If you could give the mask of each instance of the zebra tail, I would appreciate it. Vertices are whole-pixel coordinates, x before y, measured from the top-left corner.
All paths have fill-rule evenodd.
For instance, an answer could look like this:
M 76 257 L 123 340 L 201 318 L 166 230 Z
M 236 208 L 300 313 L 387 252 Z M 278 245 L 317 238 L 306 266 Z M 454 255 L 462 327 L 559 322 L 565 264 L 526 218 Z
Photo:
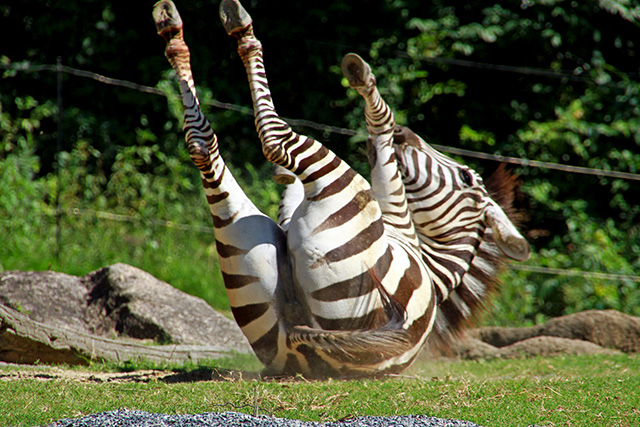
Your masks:
M 289 335 L 289 342 L 294 345 L 306 345 L 316 350 L 320 350 L 333 359 L 345 364 L 356 364 L 360 366 L 376 365 L 395 357 L 400 356 L 412 349 L 415 345 L 411 340 L 411 335 L 409 331 L 402 328 L 402 322 L 394 322 L 377 329 L 342 331 L 338 330 L 330 331 L 300 326 L 293 327 Z
M 380 295 L 386 319 L 382 325 L 350 330 L 327 330 L 297 325 L 292 327 L 289 336 L 290 343 L 294 345 L 306 345 L 316 350 L 320 350 L 336 361 L 346 364 L 352 364 L 362 367 L 377 365 L 385 361 L 402 355 L 414 348 L 416 344 L 415 337 L 409 330 L 403 328 L 406 317 L 405 309 L 386 290 L 374 270 L 369 270 Z

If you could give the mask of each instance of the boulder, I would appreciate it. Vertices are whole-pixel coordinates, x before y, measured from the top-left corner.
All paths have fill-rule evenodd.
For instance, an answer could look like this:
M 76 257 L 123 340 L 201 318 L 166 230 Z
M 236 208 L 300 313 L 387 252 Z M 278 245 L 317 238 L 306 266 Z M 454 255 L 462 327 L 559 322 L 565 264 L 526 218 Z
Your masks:
M 473 336 L 488 344 L 498 347 L 505 347 L 530 338 L 544 336 L 586 341 L 597 345 L 601 347 L 615 349 L 628 353 L 640 353 L 640 319 L 614 310 L 587 310 L 582 312 L 559 317 L 550 320 L 544 324 L 526 328 L 514 328 L 492 327 L 479 328 L 473 332 Z
M 102 360 L 116 362 L 129 362 L 142 360 L 158 364 L 206 361 L 223 357 L 233 356 L 226 344 L 212 345 L 148 345 L 138 340 L 110 339 L 61 326 L 54 326 L 34 321 L 27 316 L 6 306 L 0 305 L 0 363 L 33 364 L 43 363 L 52 364 L 85 365 L 94 360 Z
M 457 340 L 451 343 L 449 348 L 442 349 L 432 348 L 428 354 L 431 357 L 452 357 L 466 359 L 483 359 L 592 354 L 640 353 L 640 318 L 632 316 L 613 310 L 588 310 L 582 312 L 554 318 L 544 324 L 531 327 L 486 327 L 469 330 Z
M 127 339 L 152 341 L 157 344 L 189 346 L 215 350 L 213 354 L 224 352 L 251 352 L 248 342 L 235 323 L 213 309 L 203 300 L 187 294 L 137 268 L 124 264 L 115 264 L 79 277 L 50 271 L 40 272 L 28 272 L 14 271 L 0 272 L 0 303 L 5 309 L 0 312 L 0 361 L 7 348 L 28 347 L 40 352 L 45 352 L 43 346 L 52 350 L 50 337 L 57 328 L 60 332 L 56 335 L 67 337 L 80 336 L 89 338 L 80 341 Z M 74 363 L 72 357 L 64 356 L 66 363 Z M 76 348 L 70 352 L 82 353 L 81 349 Z M 39 333 L 25 333 L 39 328 Z M 76 343 L 68 346 L 83 346 Z M 16 329 L 22 330 L 18 335 Z

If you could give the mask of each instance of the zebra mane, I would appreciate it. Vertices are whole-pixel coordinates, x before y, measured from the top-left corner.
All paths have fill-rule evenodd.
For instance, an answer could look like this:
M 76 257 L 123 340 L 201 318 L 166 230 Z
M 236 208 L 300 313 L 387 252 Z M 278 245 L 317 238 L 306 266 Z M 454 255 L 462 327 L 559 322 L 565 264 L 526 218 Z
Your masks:
M 500 289 L 500 281 L 498 277 L 504 270 L 506 266 L 506 259 L 496 245 L 491 228 L 487 227 L 469 269 L 462 278 L 460 285 L 450 294 L 448 299 L 440 303 L 432 336 L 429 340 L 430 346 L 441 351 L 449 351 L 450 343 L 459 337 L 463 330 L 477 323 L 490 307 L 492 296 Z M 490 196 L 504 211 L 515 226 L 519 226 L 524 220 L 524 216 L 514 205 L 515 198 L 520 182 L 517 176 L 509 171 L 503 163 L 496 170 L 485 182 L 485 187 Z
M 516 226 L 521 225 L 524 220 L 523 214 L 515 208 L 514 203 L 516 194 L 521 182 L 517 176 L 509 171 L 504 163 L 501 163 L 491 176 L 485 182 L 485 187 L 493 200 L 498 203 L 509 218 Z

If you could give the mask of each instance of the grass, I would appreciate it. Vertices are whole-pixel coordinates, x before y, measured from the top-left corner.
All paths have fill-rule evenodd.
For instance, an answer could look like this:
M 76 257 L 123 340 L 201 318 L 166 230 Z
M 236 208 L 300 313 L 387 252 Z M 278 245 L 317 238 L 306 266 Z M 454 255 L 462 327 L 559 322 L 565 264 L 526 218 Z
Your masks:
M 376 380 L 345 381 L 341 380 L 307 381 L 301 378 L 285 380 L 232 379 L 204 380 L 202 375 L 179 376 L 186 373 L 212 373 L 212 367 L 164 367 L 168 376 L 186 379 L 173 382 L 154 379 L 147 381 L 115 381 L 101 382 L 89 379 L 57 378 L 39 378 L 4 380 L 17 368 L 3 367 L 0 371 L 0 426 L 27 426 L 42 425 L 58 419 L 124 408 L 171 414 L 234 411 L 313 421 L 330 421 L 364 415 L 398 415 L 423 414 L 444 418 L 460 418 L 486 426 L 525 426 L 534 424 L 549 426 L 640 426 L 640 357 L 622 355 L 618 356 L 589 356 L 501 361 L 420 361 L 403 376 Z M 246 371 L 258 370 L 257 361 L 245 357 L 238 360 L 215 361 L 215 367 L 222 369 L 233 369 L 237 366 Z M 80 370 L 96 372 L 123 370 L 117 366 L 98 365 Z
M 43 216 L 41 227 L 34 227 L 22 235 L 4 227 L 0 219 L 0 235 L 9 237 L 0 247 L 0 271 L 5 270 L 41 271 L 48 270 L 80 276 L 103 267 L 120 262 L 132 265 L 141 269 L 185 292 L 202 298 L 214 308 L 223 312 L 229 312 L 229 305 L 217 258 L 213 233 L 134 221 L 121 221 L 94 217 L 89 212 L 78 216 L 66 215 L 61 222 L 60 249 L 56 243 L 56 227 L 54 218 Z
M 313 421 L 327 421 L 365 415 L 423 414 L 445 418 L 461 418 L 486 426 L 525 426 L 533 424 L 551 426 L 640 426 L 640 359 L 636 356 L 592 356 L 508 361 L 452 362 L 419 362 L 404 376 L 379 380 L 343 381 L 333 380 L 308 382 L 300 379 L 281 381 L 263 381 L 251 379 L 260 367 L 255 359 L 217 360 L 204 369 L 198 366 L 98 365 L 70 370 L 80 375 L 53 375 L 44 367 L 36 367 L 38 374 L 14 379 L 25 368 L 0 367 L 0 426 L 28 426 L 43 425 L 55 420 L 122 408 L 174 414 L 232 410 Z M 81 275 L 116 262 L 124 262 L 138 267 L 186 292 L 203 298 L 216 309 L 227 312 L 229 307 L 216 259 L 213 235 L 193 229 L 170 227 L 157 221 L 163 218 L 198 226 L 210 223 L 197 219 L 208 214 L 201 198 L 191 204 L 184 204 L 183 215 L 136 215 L 136 220 L 71 211 L 75 204 L 65 206 L 58 252 L 54 217 L 32 208 L 32 200 L 25 200 L 23 210 L 8 209 L 0 220 L 0 270 L 51 270 Z M 127 372 L 154 368 L 158 375 L 150 378 L 132 374 L 128 381 L 99 380 L 100 374 L 108 371 Z M 213 367 L 223 370 L 242 370 L 245 379 L 210 380 Z M 520 313 L 518 299 L 522 299 L 522 290 L 516 281 L 514 294 L 505 300 L 506 314 Z M 255 191 L 256 198 L 273 207 L 274 189 L 268 186 Z M 13 199 L 26 192 L 6 191 L 0 195 L 10 199 L 7 206 L 22 205 Z M 503 324 L 517 325 L 521 319 L 503 317 Z M 184 380 L 175 382 L 159 380 L 163 374 Z

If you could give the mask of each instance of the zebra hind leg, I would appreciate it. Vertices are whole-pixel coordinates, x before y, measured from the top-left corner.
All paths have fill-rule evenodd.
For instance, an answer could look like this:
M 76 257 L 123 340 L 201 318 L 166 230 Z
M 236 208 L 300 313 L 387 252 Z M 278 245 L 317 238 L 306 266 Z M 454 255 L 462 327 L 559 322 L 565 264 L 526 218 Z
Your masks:
M 220 17 L 225 29 L 229 35 L 235 35 L 244 32 L 248 27 L 252 25 L 252 20 L 250 16 L 238 0 L 223 0 L 220 6 Z
M 291 280 L 291 267 L 287 250 L 285 233 L 272 219 L 260 212 L 243 191 L 225 164 L 219 152 L 217 138 L 210 124 L 200 109 L 190 63 L 190 53 L 183 36 L 182 21 L 174 4 L 169 0 L 163 0 L 155 5 L 153 15 L 158 32 L 167 42 L 165 54 L 175 71 L 180 87 L 184 109 L 184 125 L 185 137 L 191 158 L 199 169 L 213 221 L 218 258 L 232 313 L 238 325 L 250 343 L 256 355 L 271 371 L 280 372 L 286 369 L 289 351 L 286 345 L 282 318 L 293 318 L 304 324 L 304 319 L 293 295 Z

